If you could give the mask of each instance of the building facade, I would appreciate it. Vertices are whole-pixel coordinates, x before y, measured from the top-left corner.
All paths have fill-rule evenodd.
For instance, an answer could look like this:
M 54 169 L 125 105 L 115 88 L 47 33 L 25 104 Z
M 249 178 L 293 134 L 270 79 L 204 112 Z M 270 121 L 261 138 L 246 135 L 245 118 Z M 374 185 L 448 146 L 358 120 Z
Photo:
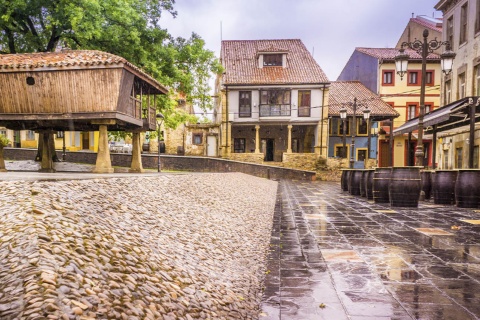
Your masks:
M 478 105 L 478 99 L 480 92 L 480 0 L 442 0 L 437 3 L 435 8 L 443 13 L 443 40 L 450 42 L 451 48 L 456 54 L 452 72 L 448 75 L 443 77 L 442 88 L 442 104 L 446 106 L 472 96 L 471 102 Z M 476 124 L 473 135 L 474 141 L 470 141 L 471 126 L 464 126 L 438 132 L 437 159 L 438 168 L 450 169 L 457 168 L 467 168 L 471 158 L 474 168 L 480 168 L 479 161 L 480 132 Z M 470 144 L 473 148 L 473 154 L 469 154 Z M 479 122 L 477 117 L 475 123 Z
M 217 80 L 217 94 L 216 123 L 220 124 L 219 147 L 219 155 L 225 158 L 260 163 L 273 163 L 311 169 L 320 157 L 327 158 L 328 125 L 327 120 L 328 91 L 330 83 L 325 74 L 299 39 L 288 39 L 286 40 L 258 40 L 222 41 L 221 52 L 221 61 L 225 71 Z

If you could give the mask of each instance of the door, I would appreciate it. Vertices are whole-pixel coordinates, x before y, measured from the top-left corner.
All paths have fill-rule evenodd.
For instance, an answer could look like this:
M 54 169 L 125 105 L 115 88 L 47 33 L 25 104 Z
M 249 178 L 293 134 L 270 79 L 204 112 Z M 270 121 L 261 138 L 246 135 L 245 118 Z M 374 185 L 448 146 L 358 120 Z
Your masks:
M 14 133 L 14 140 L 13 147 L 18 148 L 22 147 L 21 146 L 21 142 L 20 131 L 15 130 Z
M 210 135 L 208 136 L 207 137 L 207 156 L 212 157 L 216 157 L 217 155 L 217 140 L 216 136 Z
M 274 161 L 274 139 L 262 139 L 261 141 L 262 151 L 264 154 L 264 161 Z
M 380 152 L 379 163 L 379 167 L 389 167 L 391 162 L 391 156 L 389 142 L 387 141 L 380 141 Z
M 82 132 L 82 149 L 86 150 L 90 149 L 90 145 L 89 132 Z

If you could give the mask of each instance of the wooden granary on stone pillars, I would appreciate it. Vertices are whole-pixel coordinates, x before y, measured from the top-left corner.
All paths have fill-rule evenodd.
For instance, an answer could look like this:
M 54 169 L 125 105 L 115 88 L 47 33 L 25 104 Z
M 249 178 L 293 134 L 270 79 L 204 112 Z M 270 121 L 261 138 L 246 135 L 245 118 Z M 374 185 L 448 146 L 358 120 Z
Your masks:
M 99 51 L 84 50 L 80 51 L 70 50 L 59 52 L 0 55 L 0 125 L 12 130 L 31 130 L 40 133 L 39 147 L 43 142 L 40 171 L 54 172 L 53 161 L 53 134 L 58 131 L 99 131 L 99 141 L 95 172 L 100 173 L 112 173 L 107 131 L 127 131 L 133 134 L 132 142 L 133 146 L 131 172 L 142 172 L 140 136 L 141 132 L 156 130 L 156 97 L 160 94 L 166 94 L 168 90 L 157 81 L 123 58 L 115 55 Z

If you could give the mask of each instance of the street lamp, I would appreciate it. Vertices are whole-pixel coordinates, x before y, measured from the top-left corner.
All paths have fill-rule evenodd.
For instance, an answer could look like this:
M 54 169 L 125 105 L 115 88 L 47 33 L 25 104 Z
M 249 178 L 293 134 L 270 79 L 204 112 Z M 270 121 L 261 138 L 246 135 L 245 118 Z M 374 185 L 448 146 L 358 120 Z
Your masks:
M 404 47 L 407 47 L 415 51 L 422 56 L 422 71 L 421 80 L 420 103 L 420 110 L 418 118 L 418 133 L 417 144 L 415 152 L 416 161 L 415 166 L 423 166 L 424 151 L 423 148 L 423 122 L 425 111 L 425 97 L 426 75 L 426 63 L 428 54 L 433 52 L 435 50 L 444 45 L 446 46 L 446 51 L 440 55 L 442 71 L 447 75 L 452 71 L 453 61 L 455 53 L 450 50 L 450 43 L 447 41 L 439 41 L 435 38 L 434 40 L 428 41 L 429 32 L 426 28 L 423 32 L 423 42 L 417 39 L 412 42 L 403 42 L 399 51 L 399 53 L 395 58 L 395 63 L 397 72 L 403 80 L 403 77 L 407 71 L 409 55 L 404 52 Z
M 341 110 L 340 108 L 340 118 L 341 118 L 343 123 L 342 127 L 343 135 L 343 141 L 342 158 L 346 158 L 346 124 L 347 110 L 346 108 L 342 108 Z
M 158 168 L 158 172 L 161 172 L 161 164 L 160 157 L 161 151 L 160 144 L 161 126 L 164 120 L 164 118 L 163 114 L 159 113 L 156 116 L 157 126 L 157 130 L 158 130 L 157 134 L 158 140 L 158 154 L 157 158 Z
M 370 154 L 371 136 L 371 125 L 370 118 L 371 110 L 367 108 L 363 110 L 363 116 L 364 118 L 367 122 L 367 132 L 368 136 L 367 137 L 368 141 L 367 146 L 367 153 L 366 158 L 368 161 Z

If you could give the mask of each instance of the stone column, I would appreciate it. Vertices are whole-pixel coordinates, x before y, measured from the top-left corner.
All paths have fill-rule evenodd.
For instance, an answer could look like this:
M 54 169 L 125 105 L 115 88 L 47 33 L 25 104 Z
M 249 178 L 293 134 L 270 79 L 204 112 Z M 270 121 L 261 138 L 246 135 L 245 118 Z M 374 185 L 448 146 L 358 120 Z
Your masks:
M 233 142 L 232 141 L 232 122 L 228 121 L 227 123 L 228 129 L 227 128 L 228 133 L 227 136 L 227 144 L 226 155 L 228 159 L 231 155 L 232 151 L 231 152 Z
M 50 136 L 54 136 L 52 132 L 42 132 L 44 133 L 40 136 L 42 137 L 43 145 L 41 157 L 41 167 L 38 172 L 54 172 L 56 171 L 53 166 L 52 152 L 52 148 L 51 144 L 53 140 L 54 139 L 50 139 Z
M 99 127 L 99 133 L 98 150 L 95 169 L 92 171 L 95 173 L 113 173 L 114 171 L 113 167 L 111 166 L 111 162 L 108 142 L 107 125 L 101 124 Z
M 143 169 L 141 155 L 141 145 L 140 132 L 133 132 L 132 137 L 132 153 L 131 166 L 129 170 L 129 172 L 138 173 L 142 173 L 146 170 Z
M 287 127 L 288 129 L 287 146 L 287 153 L 292 153 L 292 125 L 288 125 Z
M 4 158 L 4 153 L 3 155 L 4 150 L 4 146 L 3 146 L 0 141 L 0 172 L 4 172 L 8 171 L 6 169 Z
M 255 153 L 260 153 L 260 136 L 259 132 L 260 128 L 260 125 L 256 125 L 255 128 L 256 132 L 255 145 Z

